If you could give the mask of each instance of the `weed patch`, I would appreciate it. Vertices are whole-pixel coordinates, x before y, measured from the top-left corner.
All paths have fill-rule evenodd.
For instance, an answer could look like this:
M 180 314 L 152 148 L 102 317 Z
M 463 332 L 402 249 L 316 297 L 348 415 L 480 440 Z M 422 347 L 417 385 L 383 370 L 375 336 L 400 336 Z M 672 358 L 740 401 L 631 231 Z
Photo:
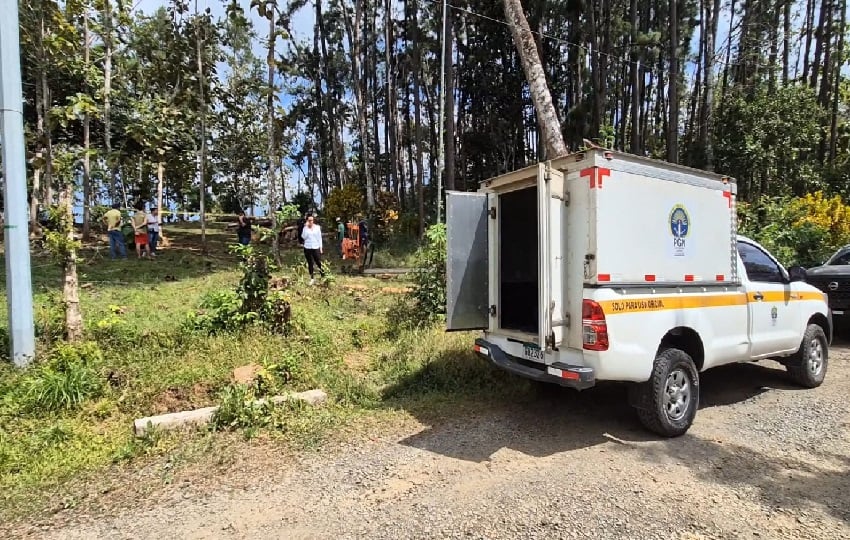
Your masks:
M 80 345 L 62 344 L 52 350 L 47 360 L 33 371 L 32 375 L 24 380 L 24 388 L 26 408 L 32 413 L 37 413 L 77 409 L 86 401 L 99 396 L 104 392 L 105 382 L 97 368 L 103 364 L 103 357 L 98 345 L 90 342 Z

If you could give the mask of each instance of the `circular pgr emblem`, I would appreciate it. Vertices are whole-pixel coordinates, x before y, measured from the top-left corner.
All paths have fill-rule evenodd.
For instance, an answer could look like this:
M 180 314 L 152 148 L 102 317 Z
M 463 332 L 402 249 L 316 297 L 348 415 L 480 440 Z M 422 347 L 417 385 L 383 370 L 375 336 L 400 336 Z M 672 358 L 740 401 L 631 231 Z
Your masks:
M 676 204 L 671 211 L 670 216 L 670 227 L 671 233 L 674 237 L 679 239 L 687 237 L 689 233 L 690 221 L 689 215 L 683 204 Z

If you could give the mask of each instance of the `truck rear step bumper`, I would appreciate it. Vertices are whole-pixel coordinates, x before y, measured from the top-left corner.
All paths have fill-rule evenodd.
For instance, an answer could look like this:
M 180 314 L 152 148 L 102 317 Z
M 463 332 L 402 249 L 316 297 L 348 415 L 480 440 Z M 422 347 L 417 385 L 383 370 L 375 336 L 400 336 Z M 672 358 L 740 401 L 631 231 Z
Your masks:
M 480 338 L 475 341 L 475 352 L 500 368 L 520 376 L 537 381 L 557 384 L 563 386 L 580 390 L 589 388 L 595 385 L 595 370 L 589 367 L 569 365 L 558 362 L 548 365 L 538 364 L 521 360 L 505 353 L 500 347 Z

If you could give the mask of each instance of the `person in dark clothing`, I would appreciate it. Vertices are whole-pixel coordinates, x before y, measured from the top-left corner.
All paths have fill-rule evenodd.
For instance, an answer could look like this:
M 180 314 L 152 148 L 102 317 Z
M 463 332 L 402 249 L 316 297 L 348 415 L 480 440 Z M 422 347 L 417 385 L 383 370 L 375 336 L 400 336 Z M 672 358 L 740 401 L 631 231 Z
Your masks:
M 307 214 L 306 213 L 301 216 L 297 222 L 298 234 L 298 240 L 299 244 L 304 245 L 304 240 L 302 234 L 307 218 Z
M 244 211 L 240 211 L 238 215 L 237 235 L 239 243 L 243 245 L 249 245 L 251 241 L 252 233 L 251 219 L 246 216 Z
M 367 221 L 362 215 L 358 223 L 359 237 L 359 241 L 361 248 L 365 251 L 369 241 L 369 237 Z

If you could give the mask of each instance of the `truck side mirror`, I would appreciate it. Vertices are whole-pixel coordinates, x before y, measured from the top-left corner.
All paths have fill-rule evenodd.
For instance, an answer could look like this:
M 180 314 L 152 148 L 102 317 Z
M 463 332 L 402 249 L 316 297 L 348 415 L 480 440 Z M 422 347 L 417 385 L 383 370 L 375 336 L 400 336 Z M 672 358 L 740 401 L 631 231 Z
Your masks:
M 801 266 L 794 266 L 788 269 L 790 281 L 793 282 L 806 281 L 807 276 L 807 272 L 805 268 Z

